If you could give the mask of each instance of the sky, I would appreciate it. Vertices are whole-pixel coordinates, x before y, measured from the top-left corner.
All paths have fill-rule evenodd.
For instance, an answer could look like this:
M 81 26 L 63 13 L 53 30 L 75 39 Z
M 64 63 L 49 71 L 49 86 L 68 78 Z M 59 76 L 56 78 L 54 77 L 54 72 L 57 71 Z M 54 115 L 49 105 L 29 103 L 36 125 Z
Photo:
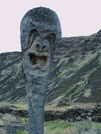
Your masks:
M 97 32 L 101 29 L 101 0 L 0 0 L 0 44 L 0 53 L 7 52 L 17 51 L 21 51 L 20 42 L 20 23 L 22 18 L 27 11 L 33 8 L 41 6 L 50 8 L 51 9 L 55 11 L 58 15 L 61 23 L 62 33 L 62 37 L 68 37 L 81 36 L 85 36 L 90 35 Z

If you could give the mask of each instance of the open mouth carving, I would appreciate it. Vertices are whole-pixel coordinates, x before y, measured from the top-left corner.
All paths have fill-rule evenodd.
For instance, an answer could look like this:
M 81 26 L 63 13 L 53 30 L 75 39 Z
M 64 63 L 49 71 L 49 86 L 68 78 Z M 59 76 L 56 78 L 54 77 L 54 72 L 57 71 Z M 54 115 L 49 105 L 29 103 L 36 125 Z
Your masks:
M 28 55 L 30 56 L 30 60 L 33 66 L 34 65 L 38 64 L 42 67 L 44 67 L 45 66 L 47 61 L 47 57 L 45 56 L 37 56 L 33 54 Z
M 30 63 L 33 68 L 34 69 L 38 69 L 42 71 L 44 71 L 48 68 L 46 67 L 49 67 L 49 60 L 50 58 L 49 54 L 45 53 L 31 52 L 29 52 L 29 59 Z

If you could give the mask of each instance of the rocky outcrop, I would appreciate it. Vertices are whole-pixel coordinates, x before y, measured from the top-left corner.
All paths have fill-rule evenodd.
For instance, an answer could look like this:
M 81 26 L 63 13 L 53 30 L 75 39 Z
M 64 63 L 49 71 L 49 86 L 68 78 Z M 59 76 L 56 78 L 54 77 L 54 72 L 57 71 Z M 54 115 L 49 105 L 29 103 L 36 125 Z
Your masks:
M 61 111 L 49 110 L 45 111 L 45 121 L 51 121 L 58 120 L 62 120 L 70 122 L 79 121 L 90 121 L 97 122 L 101 122 L 101 105 L 97 105 L 93 108 L 81 108 L 77 107 L 69 109 L 65 111 Z M 12 114 L 13 116 L 22 117 L 28 118 L 28 110 L 15 110 L 8 108 L 0 108 L 0 113 L 5 114 Z
M 55 58 L 56 64 L 54 69 L 52 73 L 54 76 L 50 82 L 49 89 L 47 93 L 47 101 L 51 102 L 54 97 L 54 99 L 57 97 L 61 95 L 64 96 L 62 100 L 72 101 L 85 102 L 100 102 L 101 100 L 100 94 L 101 88 L 101 84 L 100 80 L 101 76 L 100 70 L 101 68 L 100 64 L 101 54 L 101 31 L 98 32 L 98 33 L 91 36 L 83 37 L 74 37 L 62 39 L 59 44 L 57 48 L 57 52 Z M 89 93 L 86 92 L 89 91 Z M 60 57 L 58 56 L 61 55 Z M 57 58 L 59 57 L 60 59 Z
M 58 105 L 65 104 L 69 104 L 73 102 L 97 102 L 95 103 L 101 102 L 101 29 L 99 32 L 90 36 L 73 37 L 67 38 L 62 38 L 58 44 L 54 58 L 53 66 L 51 70 L 49 85 L 47 92 L 46 103 L 49 103 L 61 96 L 61 100 L 58 100 Z M 4 53 L 0 54 L 0 101 L 22 100 L 26 100 L 26 95 L 25 91 L 24 82 L 21 69 L 21 52 L 13 52 L 11 53 L 7 52 L 9 53 Z
M 70 109 L 64 112 L 58 111 L 46 111 L 45 114 L 45 121 L 50 121 L 59 120 L 63 120 L 71 122 L 77 121 L 75 122 L 80 121 L 88 121 L 101 122 L 101 115 L 100 111 L 101 113 L 101 107 L 100 109 L 96 109 L 90 108 L 86 109 L 76 108 L 72 108 L 74 109 Z
M 24 95 L 25 97 L 24 83 L 23 76 L 22 78 L 21 63 L 21 53 L 19 52 L 11 52 L 13 53 L 8 52 L 6 53 L 4 53 L 0 54 L 0 64 L 1 62 L 0 69 L 0 101 L 4 101 L 7 100 L 5 101 L 13 100 L 17 100 L 23 97 Z

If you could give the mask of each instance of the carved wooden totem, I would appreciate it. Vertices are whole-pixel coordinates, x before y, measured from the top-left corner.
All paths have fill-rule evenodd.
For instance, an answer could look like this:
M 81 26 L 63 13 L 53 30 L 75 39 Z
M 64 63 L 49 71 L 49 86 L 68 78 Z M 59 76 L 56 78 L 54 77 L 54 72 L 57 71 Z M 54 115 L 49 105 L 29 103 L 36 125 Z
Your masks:
M 26 13 L 22 19 L 21 24 L 20 30 L 21 36 L 20 34 L 21 39 L 22 59 L 22 68 L 26 83 L 25 88 L 27 94 L 29 111 L 29 134 L 43 134 L 44 132 L 44 107 L 46 94 L 46 90 L 48 85 L 48 80 L 50 69 L 51 62 L 55 48 L 56 44 L 57 44 L 61 37 L 61 28 L 59 19 L 56 13 L 50 9 L 49 8 L 41 7 L 37 7 L 39 8 L 34 8 Z

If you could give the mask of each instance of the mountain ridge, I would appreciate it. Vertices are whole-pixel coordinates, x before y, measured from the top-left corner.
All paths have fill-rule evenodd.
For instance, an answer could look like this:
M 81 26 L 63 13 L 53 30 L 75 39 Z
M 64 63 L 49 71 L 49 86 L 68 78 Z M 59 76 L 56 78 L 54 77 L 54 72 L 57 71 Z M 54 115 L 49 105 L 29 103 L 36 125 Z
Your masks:
M 62 37 L 62 38 L 57 46 L 57 48 L 54 57 L 54 66 L 52 67 L 50 76 L 49 85 L 47 90 L 46 101 L 46 105 L 47 103 L 51 103 L 56 100 L 57 100 L 57 105 L 68 105 L 68 103 L 77 102 L 84 102 L 82 103 L 90 102 L 94 102 L 98 103 L 101 102 L 101 81 L 100 83 L 101 75 L 101 30 L 96 33 L 89 36 L 71 37 Z M 0 64 L 1 62 L 0 69 L 0 101 L 21 101 L 26 100 L 26 96 L 24 82 L 21 69 L 21 61 L 22 57 L 21 52 L 8 52 L 6 53 L 1 53 L 0 56 Z

